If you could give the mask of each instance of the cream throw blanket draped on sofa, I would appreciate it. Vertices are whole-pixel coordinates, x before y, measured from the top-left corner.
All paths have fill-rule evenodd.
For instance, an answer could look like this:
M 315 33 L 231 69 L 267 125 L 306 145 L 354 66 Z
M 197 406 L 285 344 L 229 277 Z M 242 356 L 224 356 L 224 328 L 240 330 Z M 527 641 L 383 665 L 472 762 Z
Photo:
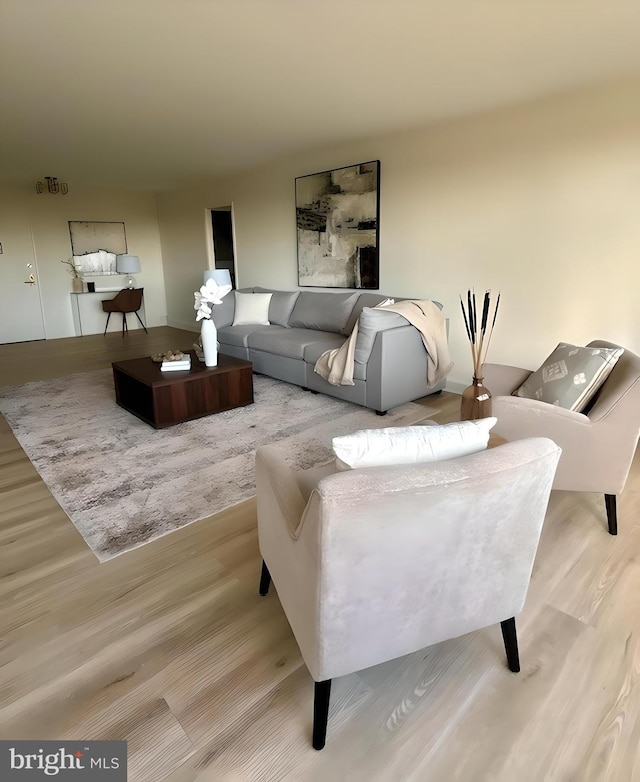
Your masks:
M 448 348 L 445 319 L 437 305 L 429 300 L 407 300 L 388 305 L 380 304 L 377 308 L 384 309 L 401 315 L 420 332 L 428 356 L 427 369 L 427 387 L 432 388 L 445 378 L 453 366 Z M 320 356 L 313 370 L 332 385 L 354 385 L 353 379 L 355 350 L 358 333 L 358 323 L 357 321 L 350 336 L 341 347 L 327 351 Z

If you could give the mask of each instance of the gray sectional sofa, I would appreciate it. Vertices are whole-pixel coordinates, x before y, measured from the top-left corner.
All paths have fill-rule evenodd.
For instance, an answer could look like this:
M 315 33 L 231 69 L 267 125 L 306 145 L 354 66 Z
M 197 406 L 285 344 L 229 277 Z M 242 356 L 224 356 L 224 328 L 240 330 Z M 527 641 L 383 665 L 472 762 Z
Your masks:
M 269 325 L 255 324 L 234 325 L 236 292 L 232 291 L 221 303 L 213 308 L 213 319 L 217 327 L 221 353 L 251 361 L 255 372 L 373 409 L 381 415 L 391 408 L 442 389 L 445 383 L 430 389 L 426 385 L 427 357 L 420 333 L 399 314 L 371 309 L 388 297 L 380 294 L 359 292 L 279 291 L 257 287 L 241 289 L 238 294 L 272 293 L 268 313 Z M 328 350 L 340 347 L 351 333 L 359 318 L 359 331 L 356 344 L 353 386 L 334 386 L 314 372 L 314 365 L 321 354 Z

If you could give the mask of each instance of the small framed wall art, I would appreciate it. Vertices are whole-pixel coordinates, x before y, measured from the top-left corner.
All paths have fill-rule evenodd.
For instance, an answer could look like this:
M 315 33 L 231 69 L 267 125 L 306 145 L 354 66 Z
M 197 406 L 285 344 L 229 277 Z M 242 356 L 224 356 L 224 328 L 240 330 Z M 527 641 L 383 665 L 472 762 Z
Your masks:
M 379 286 L 379 195 L 380 161 L 376 160 L 295 178 L 298 275 L 298 284 L 302 287 L 328 287 L 378 290 Z

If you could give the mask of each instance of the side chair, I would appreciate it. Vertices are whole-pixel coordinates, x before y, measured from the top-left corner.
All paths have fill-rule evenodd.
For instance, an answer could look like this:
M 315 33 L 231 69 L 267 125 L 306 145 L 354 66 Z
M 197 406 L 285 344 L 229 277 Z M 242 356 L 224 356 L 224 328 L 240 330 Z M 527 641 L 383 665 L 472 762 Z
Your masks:
M 143 293 L 143 288 L 136 289 L 121 289 L 112 300 L 102 300 L 102 308 L 104 312 L 108 313 L 104 334 L 105 336 L 107 331 L 111 314 L 114 312 L 118 312 L 122 313 L 122 337 L 128 330 L 126 315 L 128 313 L 134 313 L 146 334 L 148 332 L 138 313 L 142 305 Z
M 617 496 L 623 491 L 636 450 L 640 433 L 640 357 L 626 348 L 585 413 L 579 413 L 541 401 L 510 395 L 531 375 L 531 370 L 505 365 L 485 364 L 485 384 L 492 393 L 492 414 L 498 419 L 493 431 L 509 440 L 540 436 L 550 438 L 560 446 L 562 452 L 553 489 L 604 494 L 609 533 L 617 535 Z M 617 344 L 595 339 L 586 347 L 619 348 Z
M 520 671 L 515 618 L 523 608 L 560 450 L 547 438 L 532 438 L 443 462 L 363 468 L 340 472 L 328 467 L 294 473 L 282 460 L 275 446 L 260 447 L 256 455 L 257 501 L 259 544 L 263 560 L 259 592 L 266 596 L 271 580 L 315 685 L 312 745 L 319 750 L 325 746 L 332 680 L 500 622 L 509 670 Z

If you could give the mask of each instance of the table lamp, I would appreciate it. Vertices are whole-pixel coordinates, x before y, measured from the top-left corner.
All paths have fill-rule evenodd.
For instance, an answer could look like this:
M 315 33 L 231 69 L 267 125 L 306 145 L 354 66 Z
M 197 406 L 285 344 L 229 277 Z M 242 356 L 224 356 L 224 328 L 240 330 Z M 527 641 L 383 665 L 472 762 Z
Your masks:
M 120 254 L 116 256 L 116 269 L 117 273 L 127 275 L 126 287 L 130 289 L 135 288 L 135 280 L 132 275 L 141 271 L 141 264 L 138 256 L 125 254 Z
M 230 271 L 227 269 L 212 269 L 210 270 L 205 270 L 204 275 L 204 284 L 206 284 L 207 280 L 212 278 L 219 285 L 232 285 Z

